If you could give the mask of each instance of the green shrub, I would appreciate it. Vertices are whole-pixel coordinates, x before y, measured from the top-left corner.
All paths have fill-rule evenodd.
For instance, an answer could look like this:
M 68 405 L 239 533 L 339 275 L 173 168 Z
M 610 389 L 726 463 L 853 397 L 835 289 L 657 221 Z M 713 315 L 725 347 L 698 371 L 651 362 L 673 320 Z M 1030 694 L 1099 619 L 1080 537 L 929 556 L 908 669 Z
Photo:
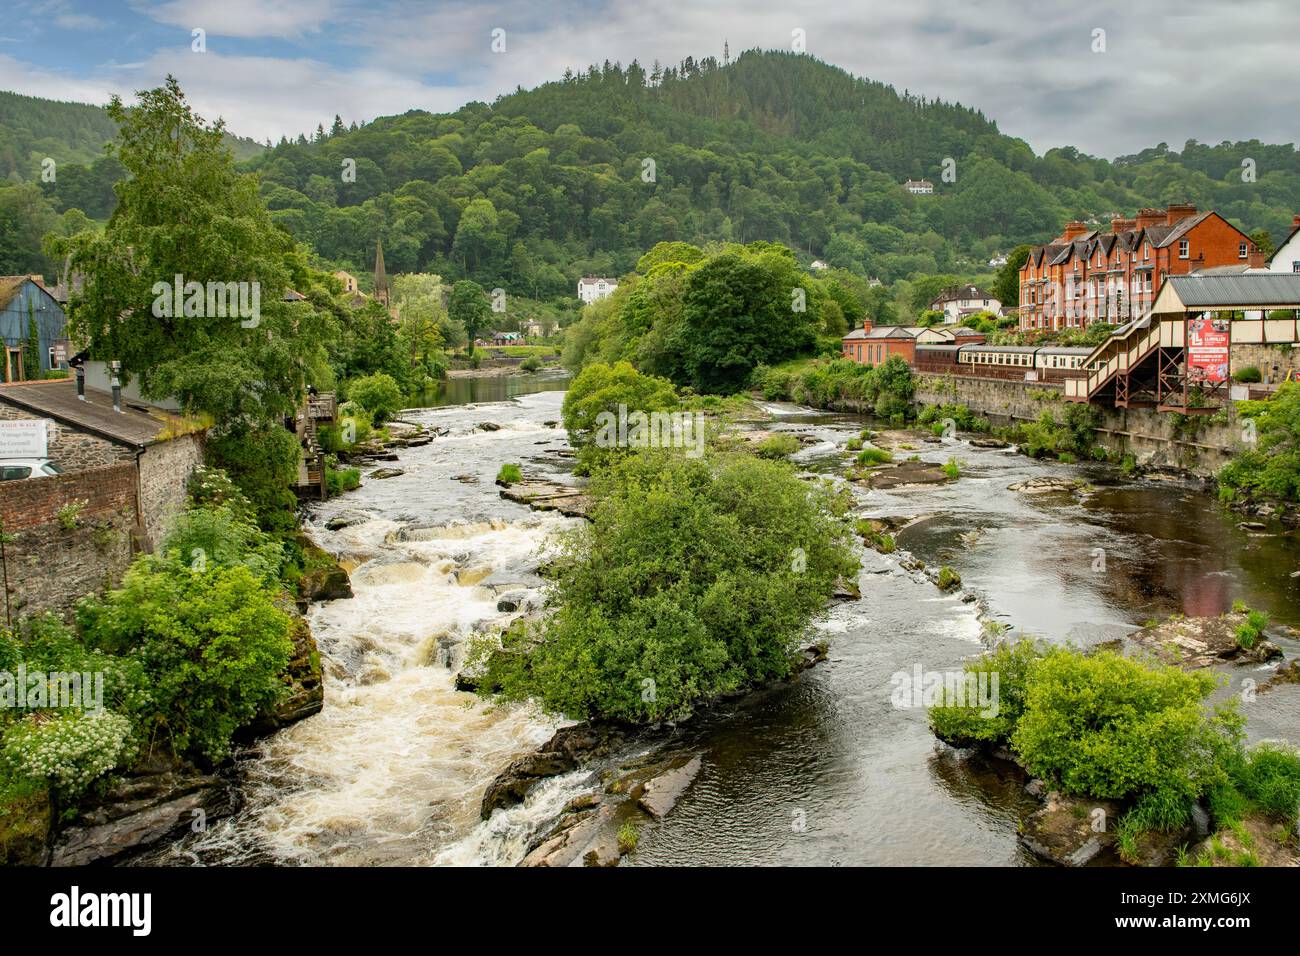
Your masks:
M 798 451 L 800 446 L 798 440 L 792 435 L 784 433 L 775 433 L 762 440 L 754 446 L 753 451 L 759 457 L 771 459 L 780 459 L 788 457 Z
M 1262 376 L 1259 368 L 1255 366 L 1245 366 L 1234 371 L 1232 376 L 1235 381 L 1239 383 L 1258 383 L 1262 381 Z
M 483 692 L 499 691 L 508 699 L 536 698 L 548 708 L 577 719 L 598 717 L 636 723 L 685 718 L 703 701 L 790 673 L 792 653 L 812 616 L 823 608 L 837 581 L 857 570 L 843 518 L 849 502 L 826 483 L 806 484 L 789 465 L 738 453 L 690 458 L 662 449 L 629 455 L 598 474 L 589 487 L 592 520 L 562 538 L 562 554 L 554 565 L 556 611 L 531 631 L 521 629 L 502 635 L 500 651 L 488 643 L 477 644 L 471 657 L 484 665 Z
M 542 361 L 538 356 L 532 355 L 525 359 L 520 365 L 520 369 L 525 372 L 536 372 L 542 368 Z
M 78 622 L 88 644 L 115 654 L 129 655 L 141 664 L 151 697 L 132 717 L 145 738 L 163 737 L 176 753 L 201 757 L 215 763 L 228 754 L 232 733 L 278 699 L 284 686 L 280 679 L 292 652 L 289 616 L 275 606 L 272 594 L 253 571 L 241 565 L 210 564 L 201 572 L 165 556 L 145 556 L 130 566 L 119 589 L 110 592 L 106 599 L 85 598 L 78 608 Z
M 1269 622 L 1269 616 L 1266 612 L 1258 611 L 1248 611 L 1244 622 L 1238 626 L 1235 636 L 1237 644 L 1244 649 L 1252 649 L 1256 642 L 1262 638 Z
M 928 710 L 930 725 L 937 736 L 956 745 L 979 743 L 994 745 L 1007 743 L 1024 709 L 1030 669 L 1040 655 L 1031 641 L 1007 642 L 1001 643 L 994 651 L 965 663 L 964 673 L 977 676 L 986 673 L 986 686 L 993 688 L 993 675 L 997 675 L 997 713 L 989 714 L 967 695 L 963 700 L 954 700 L 951 689 L 946 687 L 938 703 Z
M 1203 703 L 1215 686 L 1215 678 L 1206 673 L 1186 673 L 1173 666 L 1149 665 L 1104 650 L 1086 656 L 1068 649 L 1053 649 L 1033 665 L 1023 714 L 1010 741 L 1029 771 L 1069 794 L 1120 799 L 1161 791 L 1161 801 L 1190 800 L 1222 777 L 1221 760 L 1239 740 L 1240 720 L 1230 707 L 1206 716 Z
M 863 447 L 863 441 L 857 437 L 849 439 L 846 443 L 845 448 L 846 451 L 855 452 L 861 450 Z
M 521 469 L 519 465 L 515 463 L 507 463 L 502 465 L 496 478 L 497 483 L 510 484 L 521 482 L 523 478 Z
M 1256 445 L 1236 455 L 1218 474 L 1220 497 L 1228 501 L 1256 497 L 1275 499 L 1290 502 L 1300 501 L 1300 382 L 1286 382 L 1281 385 L 1272 400 L 1239 402 L 1236 406 L 1241 417 L 1255 422 Z
M 387 374 L 382 372 L 354 379 L 347 384 L 348 399 L 371 412 L 373 424 L 377 425 L 393 418 L 403 408 L 403 394 L 396 380 Z
M 950 458 L 941 468 L 948 479 L 955 480 L 960 477 L 960 463 L 954 458 Z
M 360 486 L 360 469 L 355 467 L 341 468 L 327 468 L 325 477 L 327 494 L 333 496 L 349 491 L 354 490 Z
M 213 463 L 224 469 L 229 478 L 251 505 L 262 528 L 274 531 L 287 531 L 296 526 L 296 499 L 292 489 L 296 484 L 301 453 L 300 445 L 296 435 L 277 425 L 267 425 L 245 430 L 228 430 L 208 439 L 207 452 Z
M 246 566 L 264 583 L 271 584 L 278 580 L 285 557 L 282 543 L 261 530 L 246 510 L 235 501 L 228 500 L 222 503 L 192 507 L 174 517 L 161 544 L 161 552 L 173 554 L 178 563 L 189 565 L 194 570 L 203 571 L 209 563 L 224 566 Z
M 1251 750 L 1235 769 L 1234 782 L 1241 793 L 1269 817 L 1279 822 L 1294 823 L 1300 810 L 1300 755 L 1293 750 L 1276 744 L 1264 743 Z
M 939 571 L 937 582 L 940 589 L 947 591 L 956 590 L 961 587 L 962 581 L 960 574 L 951 568 L 944 566 Z
M 622 405 L 626 414 L 673 410 L 678 404 L 676 392 L 669 380 L 641 374 L 629 362 L 619 362 L 612 366 L 600 363 L 588 365 L 572 382 L 566 393 L 562 408 L 562 419 L 571 443 L 576 450 L 581 471 L 589 472 L 610 462 L 630 449 L 622 447 L 612 447 L 601 438 L 602 423 L 617 419 Z
M 861 450 L 856 457 L 856 462 L 861 465 L 876 465 L 892 462 L 892 455 L 882 449 L 874 447 L 869 447 Z

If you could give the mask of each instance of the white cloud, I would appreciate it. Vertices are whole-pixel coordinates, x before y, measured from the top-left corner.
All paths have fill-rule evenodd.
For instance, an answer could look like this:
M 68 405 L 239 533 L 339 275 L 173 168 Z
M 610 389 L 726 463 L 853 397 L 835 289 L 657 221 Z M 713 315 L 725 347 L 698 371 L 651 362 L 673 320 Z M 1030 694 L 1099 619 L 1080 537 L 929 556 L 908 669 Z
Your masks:
M 205 30 L 208 35 L 242 38 L 273 38 L 292 39 L 319 32 L 334 15 L 336 6 L 334 0 L 171 0 L 156 6 L 139 7 L 141 11 L 156 21 L 178 27 L 187 32 L 197 27 Z
M 212 36 L 295 40 L 309 34 L 323 45 L 304 56 L 235 56 L 209 42 L 208 54 L 188 54 L 188 42 L 163 51 L 124 47 L 124 55 L 140 63 L 91 66 L 92 78 L 64 80 L 44 68 L 0 63 L 0 84 L 34 94 L 85 99 L 78 90 L 97 89 L 90 101 L 101 102 L 106 91 L 154 87 L 171 70 L 205 115 L 223 114 L 233 131 L 260 139 L 307 132 L 338 113 L 351 122 L 420 108 L 438 112 L 538 84 L 602 60 L 675 63 L 685 57 L 721 56 L 724 38 L 735 57 L 746 48 L 790 49 L 792 29 L 806 30 L 808 52 L 860 76 L 979 109 L 1005 132 L 1026 139 L 1038 152 L 1067 143 L 1093 154 L 1115 156 L 1166 141 L 1177 149 L 1189 137 L 1212 143 L 1224 139 L 1293 140 L 1300 66 L 1289 47 L 1299 16 L 1293 0 L 1153 0 L 1138 7 L 1129 0 L 1095 0 L 1029 16 L 1022 0 L 984 0 L 979 4 L 953 4 L 945 0 L 831 2 L 799 9 L 782 0 L 742 0 L 711 4 L 651 4 L 641 0 L 579 0 L 538 5 L 530 0 L 430 3 L 412 0 L 173 0 L 141 10 L 154 19 L 187 31 L 201 25 Z M 1092 53 L 1093 29 L 1106 29 L 1107 52 Z M 506 30 L 506 53 L 490 51 L 494 28 Z M 349 55 L 346 68 L 324 62 L 340 51 Z

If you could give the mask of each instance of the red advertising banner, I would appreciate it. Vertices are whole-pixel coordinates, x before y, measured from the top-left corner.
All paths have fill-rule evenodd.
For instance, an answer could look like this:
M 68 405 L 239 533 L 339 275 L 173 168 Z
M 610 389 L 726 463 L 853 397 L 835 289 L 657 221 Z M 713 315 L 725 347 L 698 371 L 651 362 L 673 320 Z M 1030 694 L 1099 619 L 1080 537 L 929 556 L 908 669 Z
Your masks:
M 1227 381 L 1229 374 L 1230 331 L 1228 319 L 1193 318 L 1188 320 L 1188 378 L 1192 384 L 1215 384 Z

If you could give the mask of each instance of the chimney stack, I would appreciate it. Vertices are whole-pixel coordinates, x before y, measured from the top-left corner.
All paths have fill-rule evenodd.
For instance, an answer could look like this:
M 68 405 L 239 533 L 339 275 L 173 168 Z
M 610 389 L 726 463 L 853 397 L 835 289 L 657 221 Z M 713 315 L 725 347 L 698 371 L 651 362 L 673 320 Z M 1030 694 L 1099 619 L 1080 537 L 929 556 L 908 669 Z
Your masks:
M 1158 208 L 1148 207 L 1139 209 L 1136 220 L 1136 228 L 1141 229 L 1158 224 L 1162 223 L 1166 216 L 1165 211 Z
M 1300 229 L 1300 214 L 1298 214 L 1293 216 L 1293 229 Z
M 1064 232 L 1061 238 L 1061 242 L 1068 243 L 1087 232 L 1087 227 L 1085 223 L 1081 221 L 1076 220 L 1066 223 Z
M 1166 224 L 1171 226 L 1183 219 L 1195 215 L 1197 211 L 1197 207 L 1193 204 L 1188 204 L 1182 203 L 1176 204 L 1172 203 L 1167 207 L 1166 214 Z
M 871 332 L 873 328 L 873 323 L 870 317 L 864 317 L 862 324 L 863 331 L 867 333 Z

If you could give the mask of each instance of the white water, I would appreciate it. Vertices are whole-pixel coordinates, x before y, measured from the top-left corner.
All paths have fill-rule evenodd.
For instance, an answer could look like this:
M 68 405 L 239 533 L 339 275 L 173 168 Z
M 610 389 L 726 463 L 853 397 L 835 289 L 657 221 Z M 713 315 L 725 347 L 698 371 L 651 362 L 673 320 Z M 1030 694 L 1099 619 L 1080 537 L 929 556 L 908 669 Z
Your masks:
M 523 588 L 540 600 L 543 583 L 535 574 L 552 534 L 574 522 L 501 499 L 492 480 L 503 461 L 522 462 L 527 473 L 555 474 L 564 460 L 545 451 L 565 447 L 564 433 L 541 423 L 559 417 L 560 392 L 526 396 L 512 402 L 407 413 L 407 419 L 451 429 L 451 434 L 400 454 L 404 476 L 368 482 L 358 491 L 322 505 L 309 526 L 314 539 L 350 567 L 354 598 L 315 605 L 308 616 L 325 668 L 325 704 L 322 712 L 264 741 L 243 768 L 245 808 L 240 814 L 173 848 L 163 862 L 237 863 L 263 860 L 314 865 L 509 864 L 520 860 L 537 825 L 557 814 L 574 787 L 563 778 L 540 788 L 527 804 L 480 824 L 479 809 L 485 787 L 510 761 L 548 739 L 559 724 L 529 706 L 493 707 L 454 687 L 454 671 L 473 632 L 503 626 L 516 615 L 497 611 L 498 594 Z M 323 528 L 330 517 L 361 511 L 367 519 L 334 532 Z M 500 422 L 500 432 L 480 431 L 477 422 Z M 401 541 L 394 536 L 402 527 L 419 529 Z M 453 475 L 477 476 L 477 484 L 454 481 Z

